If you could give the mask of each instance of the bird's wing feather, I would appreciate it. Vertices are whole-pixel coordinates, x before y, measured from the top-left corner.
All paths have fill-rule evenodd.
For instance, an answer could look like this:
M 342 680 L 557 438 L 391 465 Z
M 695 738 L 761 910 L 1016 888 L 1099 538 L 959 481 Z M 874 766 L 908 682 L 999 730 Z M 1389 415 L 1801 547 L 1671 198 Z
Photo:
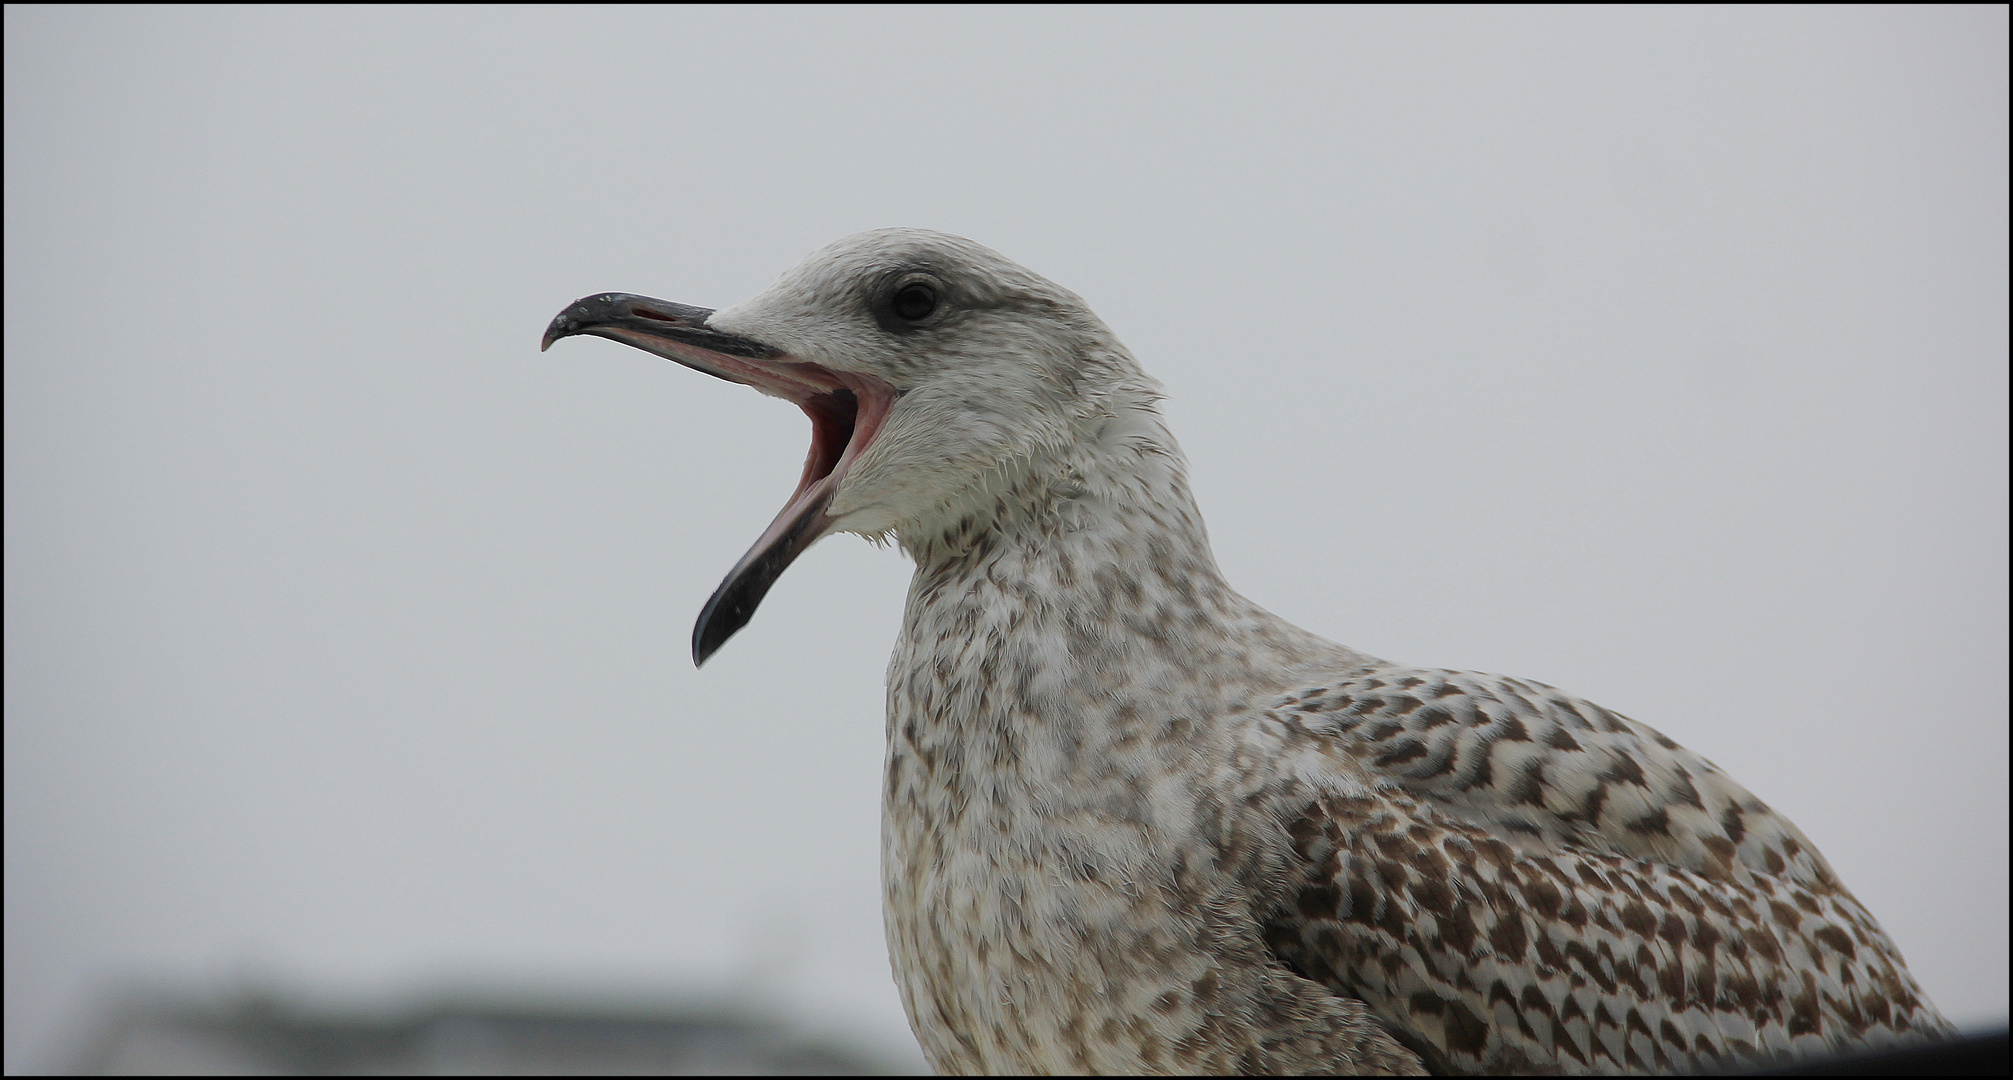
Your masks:
M 1741 880 L 1748 872 L 1769 874 L 1815 888 L 1837 888 L 1836 878 L 1822 856 L 1797 829 L 1709 762 L 1654 730 L 1541 683 L 1473 672 L 1387 667 L 1305 690 L 1276 703 L 1276 709 L 1328 738 L 1364 772 L 1435 805 L 1452 817 L 1484 825 L 1513 844 L 1544 851 L 1565 844 L 1678 866 L 1713 879 Z
M 1275 810 L 1286 824 L 1304 878 L 1278 895 L 1264 931 L 1275 954 L 1292 969 L 1368 1006 L 1435 1071 L 1630 1071 L 1704 1068 L 1775 1056 L 1832 1053 L 1946 1033 L 1949 1025 L 1927 1004 L 1890 941 L 1799 832 L 1703 759 L 1643 726 L 1538 684 L 1477 674 L 1389 668 L 1284 697 L 1267 712 L 1267 725 L 1299 783 Z

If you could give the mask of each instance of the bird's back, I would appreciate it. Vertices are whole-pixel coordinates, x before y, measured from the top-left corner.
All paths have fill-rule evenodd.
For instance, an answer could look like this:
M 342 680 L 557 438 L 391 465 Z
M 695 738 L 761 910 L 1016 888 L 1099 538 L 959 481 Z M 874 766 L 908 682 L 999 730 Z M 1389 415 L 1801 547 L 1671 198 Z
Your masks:
M 1436 1072 L 1550 1071 L 1587 1072 L 1693 1071 L 1783 1056 L 1822 1056 L 1946 1034 L 1951 1028 L 1923 997 L 1892 943 L 1800 831 L 1707 761 L 1645 726 L 1544 685 L 1506 677 L 1385 665 L 1287 691 L 1274 701 L 1257 733 L 1306 785 L 1272 812 L 1288 814 L 1297 864 L 1308 872 L 1266 919 L 1272 950 L 1294 970 L 1364 1003 Z

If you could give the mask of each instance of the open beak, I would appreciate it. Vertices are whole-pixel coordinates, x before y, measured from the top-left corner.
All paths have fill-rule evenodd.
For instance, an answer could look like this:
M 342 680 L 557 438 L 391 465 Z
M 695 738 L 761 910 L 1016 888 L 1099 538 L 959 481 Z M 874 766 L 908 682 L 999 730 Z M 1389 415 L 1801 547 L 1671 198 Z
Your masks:
M 750 619 L 763 597 L 789 564 L 835 524 L 825 513 L 837 485 L 879 433 L 898 393 L 882 379 L 797 360 L 771 345 L 708 328 L 707 321 L 713 311 L 630 294 L 608 293 L 582 298 L 567 306 L 545 330 L 541 352 L 563 336 L 594 335 L 625 343 L 706 373 L 793 401 L 812 419 L 813 437 L 800 482 L 782 511 L 715 590 L 696 621 L 692 643 L 695 665 L 701 665 Z

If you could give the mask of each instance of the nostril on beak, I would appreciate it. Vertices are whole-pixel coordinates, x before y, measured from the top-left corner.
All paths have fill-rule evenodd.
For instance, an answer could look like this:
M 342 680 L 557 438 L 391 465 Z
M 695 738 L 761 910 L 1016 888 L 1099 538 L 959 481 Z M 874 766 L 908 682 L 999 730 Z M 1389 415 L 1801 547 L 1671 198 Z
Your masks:
M 630 312 L 633 316 L 658 321 L 681 325 L 685 325 L 687 321 L 682 318 L 640 307 L 633 307 Z

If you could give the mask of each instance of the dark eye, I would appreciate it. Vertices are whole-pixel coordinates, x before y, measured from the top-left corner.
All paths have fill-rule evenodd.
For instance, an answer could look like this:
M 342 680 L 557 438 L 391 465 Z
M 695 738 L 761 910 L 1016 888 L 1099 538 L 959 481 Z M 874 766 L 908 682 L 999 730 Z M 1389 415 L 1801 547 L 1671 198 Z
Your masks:
M 914 322 L 924 320 L 937 309 L 938 299 L 935 290 L 921 281 L 902 286 L 893 296 L 891 306 L 894 313 L 904 320 Z

